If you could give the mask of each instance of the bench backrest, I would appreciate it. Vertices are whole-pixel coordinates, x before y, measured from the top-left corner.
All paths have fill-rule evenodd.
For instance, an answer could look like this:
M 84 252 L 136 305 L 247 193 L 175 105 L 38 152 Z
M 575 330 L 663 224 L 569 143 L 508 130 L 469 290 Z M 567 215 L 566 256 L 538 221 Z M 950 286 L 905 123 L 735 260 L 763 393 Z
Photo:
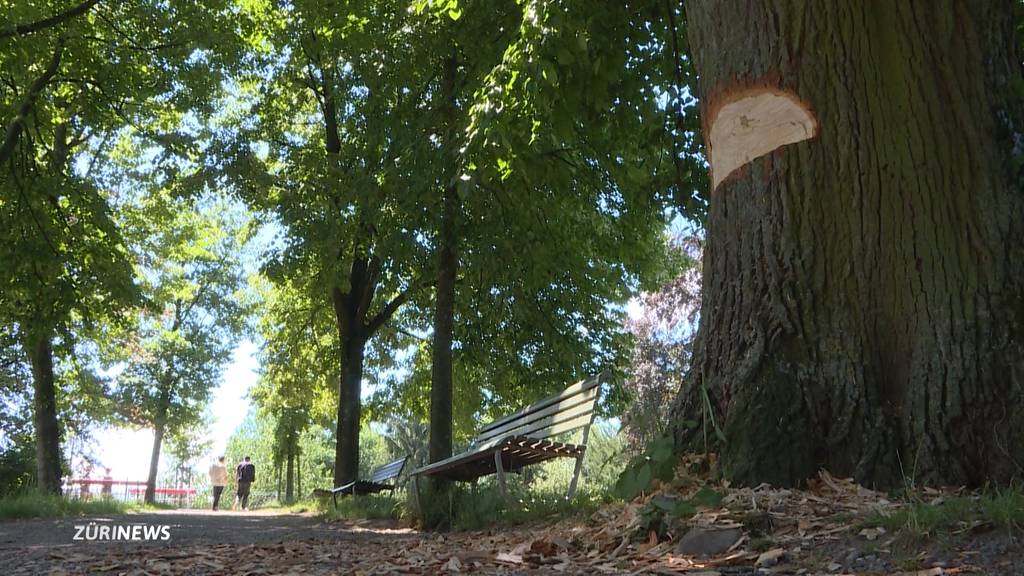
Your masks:
M 383 465 L 373 470 L 370 478 L 370 482 L 377 483 L 383 483 L 400 475 L 408 457 L 403 457 Z
M 544 439 L 574 431 L 583 428 L 589 429 L 593 419 L 602 383 L 606 380 L 606 373 L 599 375 L 572 385 L 561 392 L 532 404 L 510 415 L 496 420 L 483 427 L 473 444 L 479 444 L 505 436 L 513 435 Z M 586 432 L 582 444 L 586 443 Z

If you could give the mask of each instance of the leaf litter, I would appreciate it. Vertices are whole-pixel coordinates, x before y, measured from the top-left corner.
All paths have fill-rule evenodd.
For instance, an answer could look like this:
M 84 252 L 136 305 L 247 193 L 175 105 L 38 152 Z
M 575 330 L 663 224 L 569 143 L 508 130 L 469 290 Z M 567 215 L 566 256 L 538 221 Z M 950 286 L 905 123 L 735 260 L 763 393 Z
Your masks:
M 148 575 L 153 574 L 232 574 L 253 576 L 275 574 L 351 574 L 364 576 L 394 574 L 651 574 L 699 576 L 754 574 L 897 574 L 908 576 L 985 573 L 965 562 L 898 570 L 893 561 L 857 566 L 858 554 L 842 557 L 851 538 L 870 544 L 876 559 L 890 552 L 895 537 L 879 527 L 856 531 L 854 518 L 895 509 L 903 505 L 889 500 L 886 495 L 823 471 L 803 489 L 776 489 L 764 484 L 753 488 L 735 488 L 722 481 L 711 485 L 706 478 L 690 475 L 661 486 L 631 502 L 605 505 L 587 518 L 571 518 L 510 527 L 495 527 L 484 531 L 440 533 L 359 528 L 354 537 L 299 539 L 273 544 L 194 544 L 170 547 L 109 548 L 95 554 L 51 552 L 45 572 L 53 575 L 78 574 Z M 665 502 L 700 502 L 691 511 L 674 518 Z M 681 551 L 685 539 L 707 542 L 708 549 L 692 548 Z M 652 523 L 652 510 L 662 515 Z

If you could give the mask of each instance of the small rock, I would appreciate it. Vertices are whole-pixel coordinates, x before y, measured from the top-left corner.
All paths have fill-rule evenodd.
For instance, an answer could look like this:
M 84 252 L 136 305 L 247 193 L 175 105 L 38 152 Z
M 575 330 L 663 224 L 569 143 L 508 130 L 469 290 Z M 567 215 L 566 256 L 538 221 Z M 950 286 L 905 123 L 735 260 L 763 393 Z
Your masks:
M 851 549 L 848 554 L 844 557 L 843 564 L 848 566 L 851 565 L 858 560 L 861 556 L 860 550 L 855 549 Z
M 708 557 L 723 553 L 735 544 L 742 536 L 742 532 L 738 529 L 710 529 L 694 527 L 682 538 L 675 549 L 676 553 L 698 557 Z

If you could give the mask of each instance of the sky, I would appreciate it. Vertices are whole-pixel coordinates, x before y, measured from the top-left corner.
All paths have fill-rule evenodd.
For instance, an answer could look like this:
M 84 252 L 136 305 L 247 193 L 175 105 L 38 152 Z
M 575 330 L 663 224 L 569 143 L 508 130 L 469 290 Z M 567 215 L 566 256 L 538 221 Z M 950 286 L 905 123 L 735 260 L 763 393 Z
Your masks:
M 231 362 L 226 369 L 222 379 L 214 389 L 210 405 L 213 420 L 208 438 L 213 442 L 211 452 L 199 460 L 200 468 L 224 452 L 229 437 L 242 421 L 249 409 L 251 403 L 246 395 L 257 379 L 258 362 L 256 358 L 257 346 L 246 339 L 235 349 Z M 153 441 L 153 431 L 149 429 L 140 430 L 118 429 L 101 430 L 96 436 L 97 448 L 95 454 L 99 462 L 112 469 L 111 473 L 114 478 L 121 480 L 146 480 Z M 161 456 L 161 470 L 168 460 Z M 103 471 L 98 471 L 94 476 L 99 476 Z

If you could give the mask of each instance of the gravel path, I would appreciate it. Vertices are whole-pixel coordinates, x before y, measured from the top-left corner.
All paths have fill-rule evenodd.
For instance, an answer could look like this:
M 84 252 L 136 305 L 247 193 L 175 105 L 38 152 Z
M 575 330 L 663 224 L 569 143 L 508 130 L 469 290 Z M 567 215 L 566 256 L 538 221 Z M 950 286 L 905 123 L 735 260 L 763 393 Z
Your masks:
M 120 554 L 172 548 L 183 549 L 196 545 L 230 544 L 241 545 L 268 545 L 289 541 L 336 541 L 342 543 L 367 543 L 386 539 L 391 546 L 405 540 L 418 538 L 415 531 L 398 528 L 393 521 L 324 522 L 311 514 L 293 514 L 258 511 L 244 512 L 197 510 L 168 510 L 122 515 L 0 522 L 0 569 L 5 574 L 36 574 L 50 571 L 61 557 L 103 556 L 109 553 Z M 159 532 L 158 538 L 168 535 L 167 540 L 86 539 L 87 535 L 96 534 L 101 526 L 131 530 L 134 525 L 147 526 L 153 531 L 166 526 L 166 531 Z

